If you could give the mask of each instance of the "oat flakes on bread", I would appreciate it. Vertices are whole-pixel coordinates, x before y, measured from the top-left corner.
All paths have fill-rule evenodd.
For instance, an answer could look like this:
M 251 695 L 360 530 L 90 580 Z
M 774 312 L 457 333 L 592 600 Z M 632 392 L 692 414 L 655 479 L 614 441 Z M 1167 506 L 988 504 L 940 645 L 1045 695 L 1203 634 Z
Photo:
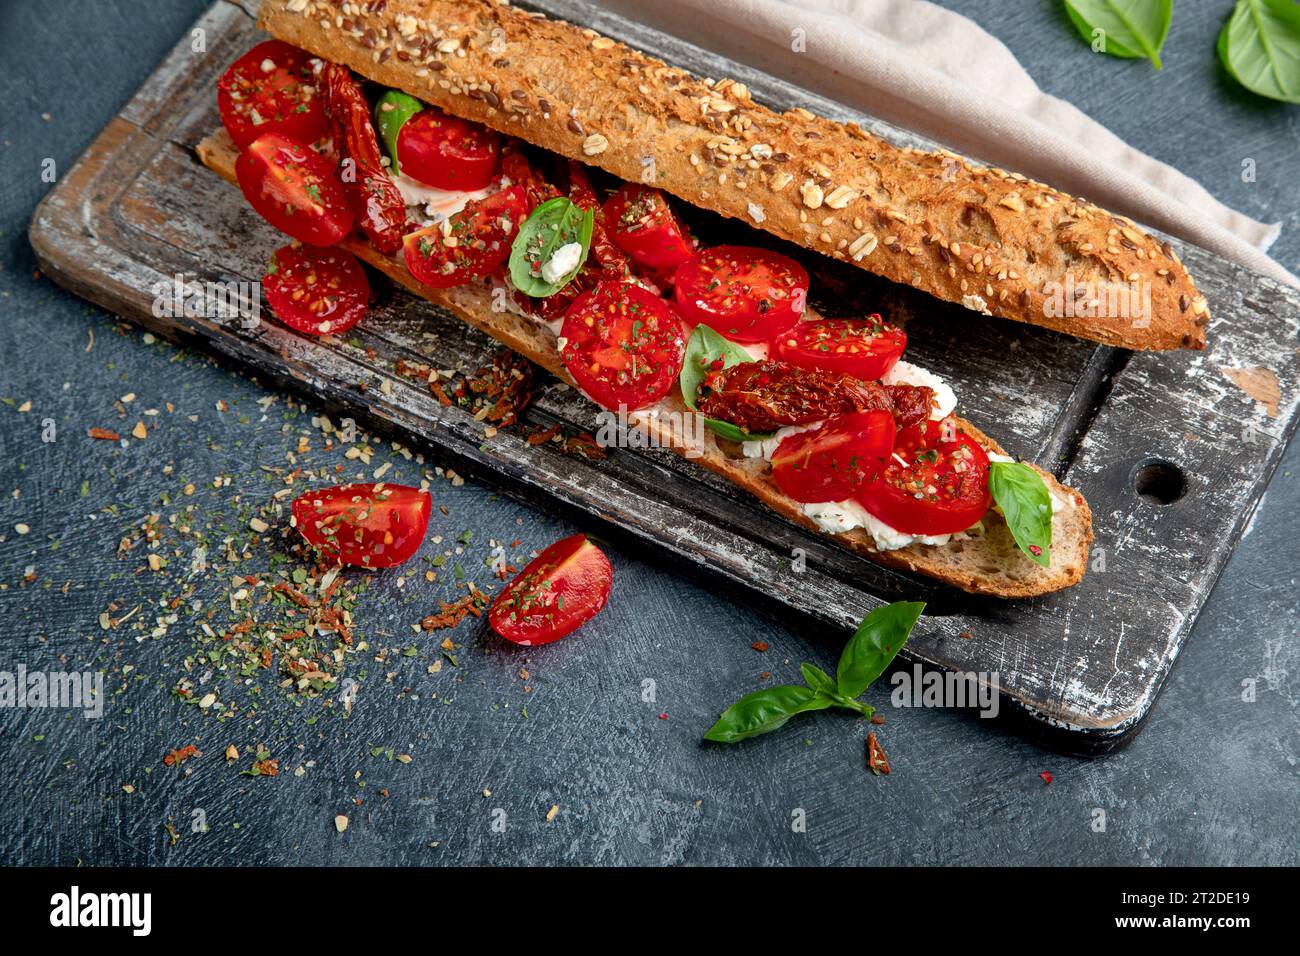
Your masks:
M 1113 346 L 1138 350 L 1203 349 L 1210 311 L 1172 249 L 1128 220 L 1017 174 L 978 165 L 955 154 L 899 148 L 851 124 L 840 124 L 798 109 L 778 114 L 756 103 L 742 83 L 702 80 L 594 32 L 489 0 L 263 0 L 259 25 L 272 35 L 448 111 L 631 181 L 642 181 L 647 164 L 654 164 L 654 185 L 694 205 L 747 222 L 790 241 L 971 309 Z M 1133 286 L 1150 292 L 1150 315 L 1090 315 Z
M 1068 587 L 1083 579 L 1093 534 L 1090 509 L 1080 492 L 1058 482 L 1052 475 L 1034 466 L 1063 508 L 1053 517 L 1051 563 L 1046 569 L 1026 559 L 1019 551 L 1005 522 L 995 510 L 985 515 L 983 535 L 939 547 L 915 544 L 893 551 L 878 551 L 871 537 L 861 530 L 833 535 L 836 541 L 877 563 L 935 578 L 969 592 L 1008 598 L 1032 597 Z M 511 312 L 493 311 L 488 286 L 478 283 L 437 290 L 415 280 L 400 259 L 384 255 L 362 239 L 348 238 L 339 245 L 421 297 L 455 313 L 458 317 L 572 385 L 551 332 L 540 324 Z M 722 441 L 706 430 L 703 446 L 686 447 L 673 432 L 655 431 L 658 441 L 740 486 L 787 519 L 816 532 L 818 526 L 776 487 L 765 461 L 744 458 L 733 443 Z M 229 182 L 235 183 L 236 148 L 223 129 L 207 137 L 197 148 L 202 162 Z M 1003 453 L 1000 445 L 965 421 L 960 426 L 989 451 Z M 678 389 L 669 395 L 670 411 L 686 413 Z M 642 426 L 653 432 L 652 422 Z

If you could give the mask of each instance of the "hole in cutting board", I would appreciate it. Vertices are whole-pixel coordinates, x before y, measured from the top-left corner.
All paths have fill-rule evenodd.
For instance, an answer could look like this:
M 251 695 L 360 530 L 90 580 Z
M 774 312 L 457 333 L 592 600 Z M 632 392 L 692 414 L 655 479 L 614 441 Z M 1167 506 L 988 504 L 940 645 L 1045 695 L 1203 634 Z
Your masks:
M 1185 495 L 1187 488 L 1186 476 L 1178 465 L 1163 459 L 1151 458 L 1143 462 L 1134 473 L 1133 480 L 1134 490 L 1147 503 L 1157 506 L 1166 506 L 1174 503 Z

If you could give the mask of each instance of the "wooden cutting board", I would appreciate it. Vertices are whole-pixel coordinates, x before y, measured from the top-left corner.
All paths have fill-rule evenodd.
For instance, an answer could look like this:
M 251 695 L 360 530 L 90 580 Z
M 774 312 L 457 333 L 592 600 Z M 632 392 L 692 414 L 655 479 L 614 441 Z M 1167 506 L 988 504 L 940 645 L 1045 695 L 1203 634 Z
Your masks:
M 281 238 L 232 189 L 198 163 L 193 147 L 219 125 L 213 88 L 224 66 L 259 39 L 249 9 L 222 0 L 210 9 L 36 210 L 29 233 L 44 272 L 80 295 L 164 335 L 198 343 L 242 369 L 303 393 L 336 414 L 402 437 L 458 469 L 676 565 L 682 572 L 794 615 L 806 624 L 846 631 L 881 601 L 919 597 L 930 604 L 906 651 L 913 659 L 939 668 L 997 674 L 1004 699 L 1032 733 L 1070 752 L 1104 753 L 1140 728 L 1296 427 L 1300 374 L 1300 293 L 1183 243 L 1173 242 L 1211 305 L 1210 348 L 1202 354 L 1137 354 L 1091 345 L 1038 329 L 984 318 L 913 291 L 857 275 L 847 293 L 857 309 L 907 316 L 911 357 L 951 381 L 966 415 L 1016 455 L 1042 463 L 1089 498 L 1097 530 L 1091 569 L 1081 586 L 1021 603 L 976 598 L 877 566 L 778 518 L 717 477 L 666 451 L 618 449 L 599 462 L 566 453 L 556 444 L 529 445 L 517 428 L 486 438 L 484 425 L 458 406 L 443 407 L 424 385 L 394 373 L 399 361 L 470 372 L 490 362 L 494 344 L 428 303 L 378 280 L 373 314 L 341 342 L 302 338 L 275 323 L 156 315 L 155 298 L 180 275 L 188 282 L 257 280 Z M 862 125 L 898 143 L 931 148 L 931 142 L 584 3 L 548 0 L 539 9 L 590 26 L 699 74 L 743 80 L 758 99 L 778 108 L 797 106 Z M 595 406 L 539 375 L 543 385 L 524 422 L 591 431 Z

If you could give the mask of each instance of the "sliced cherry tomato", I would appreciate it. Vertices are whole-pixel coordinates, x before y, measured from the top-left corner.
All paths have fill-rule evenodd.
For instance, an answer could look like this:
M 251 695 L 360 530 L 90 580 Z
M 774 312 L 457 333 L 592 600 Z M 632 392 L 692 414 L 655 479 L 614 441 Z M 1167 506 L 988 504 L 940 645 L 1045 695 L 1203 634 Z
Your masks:
M 950 417 L 939 422 L 928 420 L 900 431 L 889 463 L 880 477 L 864 485 L 856 496 L 868 512 L 899 531 L 917 535 L 939 535 L 964 531 L 981 519 L 989 508 L 991 499 L 988 487 L 989 458 L 973 438 L 956 428 L 954 420 Z
M 275 251 L 263 283 L 263 290 L 270 306 L 277 318 L 297 331 L 312 335 L 338 334 L 355 326 L 366 314 L 369 298 L 369 285 L 364 271 L 356 258 L 340 248 L 322 249 L 289 245 Z
M 612 586 L 612 569 L 606 556 L 581 533 L 553 543 L 528 565 L 493 602 L 488 615 L 491 626 L 499 635 L 516 644 L 532 646 L 553 642 L 569 634 L 597 614 L 606 604 Z
M 525 187 L 515 185 L 480 200 L 468 203 L 462 211 L 449 218 L 446 235 L 442 223 L 411 232 L 404 238 L 403 251 L 407 267 L 416 279 L 435 288 L 451 288 L 488 275 L 509 256 L 512 241 L 527 213 Z
M 324 488 L 308 492 L 292 502 L 292 510 L 297 530 L 324 554 L 346 564 L 372 568 L 391 567 L 405 562 L 417 551 L 424 537 L 431 511 L 431 499 L 428 493 L 417 488 L 402 485 L 361 483 Z
M 474 191 L 486 188 L 495 175 L 501 150 L 501 142 L 498 134 L 478 124 L 445 114 L 431 106 L 414 115 L 402 125 L 397 141 L 398 166 L 402 174 L 427 185 L 446 190 Z
M 893 448 L 896 427 L 893 415 L 888 411 L 877 409 L 850 414 L 834 419 L 817 429 L 788 436 L 781 441 L 772 457 L 773 479 L 784 494 L 798 502 L 817 502 L 840 501 L 851 497 L 864 483 L 880 474 Z
M 579 296 L 566 312 L 560 336 L 565 340 L 561 353 L 565 366 L 583 391 L 603 407 L 616 411 L 621 405 L 632 411 L 656 402 L 669 392 L 679 376 L 685 352 L 685 339 L 681 321 L 670 304 L 630 281 L 606 280 Z
M 350 232 L 354 223 L 354 215 L 342 185 L 330 163 L 306 145 L 277 133 L 267 133 L 257 138 L 236 160 L 236 174 L 241 190 L 254 209 L 276 228 L 295 239 L 312 245 L 327 246 L 338 242 Z
M 788 330 L 799 318 L 806 306 L 809 278 L 805 269 L 789 257 L 764 249 L 740 246 L 717 246 L 705 250 L 679 267 L 674 278 L 676 300 L 682 315 L 688 322 L 705 324 L 728 339 L 739 342 L 767 341 Z
M 775 339 L 777 357 L 800 367 L 841 371 L 867 381 L 878 381 L 894 367 L 903 353 L 906 343 L 905 332 L 884 322 L 877 313 L 864 320 L 829 319 L 799 322 Z
M 231 65 L 218 81 L 218 105 L 223 124 L 237 147 L 244 149 L 257 137 L 268 132 L 276 132 L 306 143 L 312 143 L 328 134 L 328 125 L 311 62 L 313 56 L 305 51 L 278 40 L 269 40 L 256 45 Z
M 653 270 L 672 270 L 694 255 L 693 247 L 661 191 L 634 183 L 624 183 L 604 204 L 605 223 L 615 243 L 626 252 L 639 264 Z

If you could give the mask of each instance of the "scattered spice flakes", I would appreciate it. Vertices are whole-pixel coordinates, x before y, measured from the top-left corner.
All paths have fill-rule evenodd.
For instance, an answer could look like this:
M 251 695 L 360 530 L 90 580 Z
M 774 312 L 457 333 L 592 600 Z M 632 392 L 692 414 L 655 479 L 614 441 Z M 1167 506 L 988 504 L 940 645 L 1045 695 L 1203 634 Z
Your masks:
M 427 616 L 421 620 L 420 627 L 426 631 L 430 631 L 457 627 L 468 616 L 480 617 L 489 600 L 488 595 L 474 588 L 464 597 L 454 602 L 440 601 L 441 611 Z
M 143 420 L 137 422 L 131 433 L 133 437 L 139 440 L 145 440 L 148 436 L 148 432 Z
M 193 757 L 202 756 L 194 744 L 188 744 L 183 747 L 174 749 L 163 758 L 163 762 L 167 767 L 176 766 L 184 763 Z
M 874 775 L 889 775 L 892 771 L 886 755 L 874 732 L 867 734 L 866 742 L 867 756 L 867 767 Z
M 566 439 L 564 443 L 564 450 L 568 453 L 590 460 L 603 460 L 608 458 L 608 451 L 598 443 L 592 435 L 586 432 L 582 432 Z
M 527 435 L 526 440 L 528 445 L 533 446 L 537 446 L 550 441 L 560 434 L 562 427 L 558 424 L 554 424 L 548 427 L 530 431 Z
M 116 432 L 108 429 L 97 427 L 92 427 L 88 429 L 88 434 L 90 438 L 94 439 L 112 441 L 121 441 L 121 436 Z
M 278 759 L 267 758 L 255 761 L 249 770 L 241 771 L 241 775 L 274 777 L 278 775 L 279 771 L 279 763 Z
M 870 722 L 874 725 L 879 726 L 886 724 L 886 719 L 884 716 L 877 713 L 870 718 Z
M 554 804 L 546 814 L 546 822 L 553 822 L 557 815 L 560 809 L 558 804 Z
M 340 814 L 335 816 L 334 820 L 334 824 L 337 832 L 341 834 L 347 830 L 349 825 L 349 817 L 346 815 Z
M 766 653 L 769 649 L 769 644 L 764 641 L 756 641 L 751 644 L 753 650 L 760 653 Z
M 227 748 L 224 755 L 227 762 L 232 762 L 239 759 L 240 753 L 238 749 L 235 745 L 231 744 Z
M 1045 785 L 1050 785 L 1054 779 L 1053 773 L 1046 771 L 1044 771 L 1039 774 Z

